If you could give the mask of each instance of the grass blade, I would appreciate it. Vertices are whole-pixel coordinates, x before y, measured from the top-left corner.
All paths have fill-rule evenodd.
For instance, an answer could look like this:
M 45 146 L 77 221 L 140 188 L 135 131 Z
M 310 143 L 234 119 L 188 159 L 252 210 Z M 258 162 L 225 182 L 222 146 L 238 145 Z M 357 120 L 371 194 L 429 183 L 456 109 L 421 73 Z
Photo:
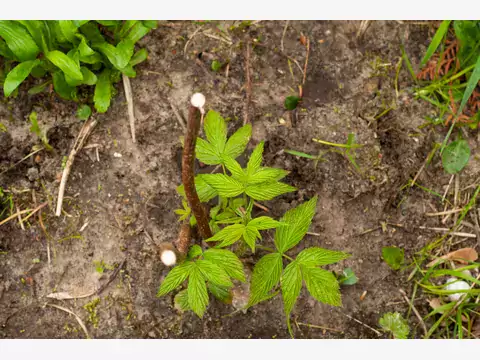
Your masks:
M 441 24 L 434 36 L 430 44 L 424 57 L 421 62 L 420 67 L 424 67 L 422 66 L 425 65 L 435 52 L 442 41 L 447 32 L 451 22 L 451 20 L 444 20 Z
M 480 56 L 478 56 L 476 64 L 472 74 L 471 75 L 467 83 L 467 86 L 464 93 L 461 104 L 459 108 L 457 113 L 457 117 L 461 114 L 468 100 L 469 99 L 480 80 Z

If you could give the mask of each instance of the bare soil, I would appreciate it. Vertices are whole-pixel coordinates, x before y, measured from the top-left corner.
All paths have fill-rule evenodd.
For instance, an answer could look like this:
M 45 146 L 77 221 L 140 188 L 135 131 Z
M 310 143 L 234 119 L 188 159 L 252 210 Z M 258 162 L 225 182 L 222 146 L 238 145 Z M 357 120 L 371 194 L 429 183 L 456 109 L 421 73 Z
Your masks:
M 294 326 L 296 338 L 378 338 L 377 334 L 351 317 L 375 329 L 382 314 L 393 310 L 406 314 L 407 307 L 398 291 L 402 288 L 412 294 L 407 272 L 393 272 L 381 258 L 382 246 L 395 245 L 405 249 L 407 258 L 434 238 L 436 234 L 416 229 L 419 225 L 440 226 L 439 219 L 424 217 L 425 211 L 442 210 L 439 199 L 415 187 L 399 191 L 418 172 L 435 140 L 444 138 L 446 128 L 418 128 L 435 109 L 411 97 L 412 80 L 404 65 L 395 81 L 402 40 L 416 70 L 434 30 L 428 25 L 383 21 L 373 21 L 363 36 L 357 39 L 358 21 L 291 21 L 281 45 L 285 22 L 262 21 L 246 28 L 227 31 L 233 43 L 206 36 L 203 31 L 216 28 L 209 22 L 191 38 L 184 54 L 185 43 L 200 26 L 191 22 L 166 22 L 140 42 L 149 51 L 149 60 L 138 67 L 138 76 L 132 80 L 138 143 L 132 144 L 123 88 L 118 84 L 118 94 L 107 114 L 97 116 L 99 123 L 86 144 L 98 146 L 82 150 L 75 161 L 65 192 L 64 214 L 57 218 L 54 213 L 63 157 L 67 156 L 83 123 L 75 118 L 76 105 L 45 95 L 26 96 L 26 83 L 17 98 L 0 104 L 0 120 L 9 132 L 0 134 L 0 173 L 30 153 L 38 139 L 29 132 L 28 114 L 35 110 L 55 152 L 41 152 L 0 175 L 0 186 L 14 193 L 15 205 L 25 210 L 48 200 L 49 205 L 42 210 L 46 236 L 36 216 L 23 231 L 16 220 L 0 227 L 0 338 L 82 338 L 86 337 L 74 317 L 45 303 L 56 304 L 72 310 L 83 320 L 93 338 L 289 338 L 280 297 L 231 315 L 235 308 L 212 299 L 203 320 L 190 313 L 181 314 L 173 308 L 173 295 L 157 298 L 156 291 L 169 270 L 160 263 L 155 244 L 175 239 L 178 231 L 177 216 L 172 211 L 182 205 L 175 189 L 181 183 L 180 166 L 182 128 L 173 112 L 172 103 L 185 118 L 189 96 L 199 90 L 207 96 L 207 108 L 219 111 L 229 121 L 229 132 L 243 124 L 245 72 L 244 42 L 247 36 L 258 41 L 251 54 L 253 90 L 253 134 L 249 152 L 260 140 L 266 140 L 265 164 L 290 170 L 286 181 L 300 190 L 265 203 L 275 218 L 317 193 L 320 198 L 310 234 L 299 246 L 317 246 L 350 252 L 352 257 L 330 268 L 338 271 L 350 266 L 359 278 L 357 285 L 342 287 L 343 308 L 335 308 L 318 303 L 303 290 L 292 316 L 297 322 L 325 327 L 331 330 Z M 357 151 L 357 161 L 363 172 L 361 176 L 341 154 L 328 153 L 315 169 L 313 161 L 283 153 L 286 148 L 313 154 L 326 149 L 311 138 L 344 144 L 351 131 L 363 147 Z M 96 297 L 57 301 L 45 297 L 52 292 L 86 293 L 106 281 L 125 258 L 124 266 L 112 283 L 101 293 L 95 321 L 89 321 L 90 313 L 82 307 Z M 283 101 L 302 81 L 302 72 L 292 61 L 290 70 L 285 53 L 304 67 L 306 48 L 299 40 L 302 33 L 311 41 L 303 103 L 293 116 L 284 110 Z M 442 194 L 450 179 L 437 156 L 417 182 Z M 479 171 L 474 157 L 460 178 L 462 188 L 468 185 Z M 225 67 L 218 72 L 211 71 L 211 60 L 229 61 L 228 78 Z M 426 315 L 427 303 L 420 293 L 416 307 Z M 415 336 L 422 335 L 413 314 L 409 320 Z M 477 137 L 471 133 L 470 144 L 474 154 L 478 146 Z M 98 273 L 94 261 L 108 264 L 103 274 Z M 404 227 L 387 226 L 382 231 L 381 222 L 400 224 Z M 226 30 L 233 22 L 219 22 Z M 394 108 L 382 116 L 377 116 L 389 108 Z M 256 258 L 248 258 L 247 266 Z

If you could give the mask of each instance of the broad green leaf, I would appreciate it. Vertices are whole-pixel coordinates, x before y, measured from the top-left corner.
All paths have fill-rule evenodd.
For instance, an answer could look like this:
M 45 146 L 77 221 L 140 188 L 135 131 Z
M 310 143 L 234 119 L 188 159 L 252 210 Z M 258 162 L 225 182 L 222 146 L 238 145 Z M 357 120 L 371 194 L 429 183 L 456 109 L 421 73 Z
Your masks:
M 16 60 L 16 56 L 15 55 L 9 48 L 5 42 L 1 37 L 0 40 L 0 56 L 4 57 L 5 59 L 12 60 Z
M 133 26 L 125 38 L 126 39 L 131 40 L 134 44 L 137 42 L 147 34 L 150 30 L 148 27 L 144 26 L 141 22 L 136 22 Z
M 300 102 L 301 98 L 297 96 L 289 96 L 285 98 L 285 102 L 284 103 L 285 109 L 289 110 L 293 110 L 297 107 L 299 102 Z
M 187 289 L 185 289 L 176 294 L 174 298 L 174 300 L 175 308 L 180 311 L 183 312 L 191 310 L 191 309 L 188 302 L 188 296 Z
M 224 269 L 218 265 L 208 260 L 197 260 L 195 263 L 198 267 L 206 280 L 220 286 L 228 287 L 232 287 L 233 285 L 228 275 Z
M 243 237 L 248 246 L 249 246 L 254 254 L 255 250 L 256 240 L 257 238 L 261 239 L 261 236 L 259 232 L 256 228 L 250 226 L 246 226 L 244 230 Z
M 355 274 L 351 268 L 345 268 L 338 278 L 338 281 L 340 285 L 353 285 L 357 283 L 358 281 L 358 279 Z
M 217 191 L 204 180 L 205 174 L 200 174 L 195 177 L 194 181 L 197 193 L 201 202 L 207 202 L 214 198 L 214 197 L 218 195 Z M 183 184 L 177 187 L 177 191 L 181 196 L 186 197 Z
M 106 42 L 101 43 L 92 43 L 92 48 L 96 49 L 105 55 L 113 66 L 117 69 L 120 70 L 127 66 L 130 59 L 127 54 L 128 49 L 122 49 L 128 46 L 122 45 L 121 50 L 118 48 Z M 126 44 L 132 44 L 130 43 L 123 43 Z
M 18 22 L 22 24 L 28 31 L 29 33 L 35 41 L 38 47 L 44 52 L 48 52 L 49 50 L 44 31 L 46 30 L 46 26 L 43 21 L 37 20 L 19 20 Z
M 201 247 L 198 245 L 193 245 L 188 252 L 187 257 L 189 259 L 193 259 L 197 257 L 202 255 L 203 251 Z
M 111 92 L 110 73 L 110 69 L 104 69 L 102 73 L 99 76 L 95 87 L 94 98 L 94 105 L 96 110 L 100 113 L 105 113 L 109 108 L 112 95 Z
M 62 70 L 63 72 L 74 80 L 83 80 L 83 76 L 79 66 L 75 61 L 62 52 L 57 50 L 53 50 L 45 54 L 48 60 L 52 62 L 56 66 Z
M 281 277 L 281 282 L 282 296 L 284 305 L 284 309 L 287 320 L 287 325 L 290 333 L 293 337 L 293 333 L 290 324 L 290 316 L 291 312 L 300 293 L 302 286 L 302 275 L 300 267 L 297 261 L 294 261 L 286 266 Z
M 393 313 L 385 313 L 379 321 L 379 324 L 385 332 L 389 332 L 397 339 L 407 339 L 410 331 L 407 321 L 402 317 L 400 313 L 397 312 Z
M 232 175 L 232 177 L 241 182 L 245 182 L 245 173 L 238 162 L 232 158 L 226 155 L 223 159 L 225 165 Z
M 480 81 L 480 55 L 478 55 L 475 67 L 473 73 L 471 74 L 469 79 L 462 99 L 461 104 L 457 112 L 457 116 L 458 116 L 462 113 L 465 106 L 468 100 L 471 96 L 473 92 L 478 85 Z
M 47 80 L 47 81 L 33 87 L 28 90 L 28 94 L 30 95 L 34 95 L 43 92 L 48 86 L 48 85 L 52 84 L 52 80 Z
M 196 158 L 203 163 L 209 165 L 214 165 L 221 164 L 222 162 L 221 154 L 218 153 L 215 148 L 212 144 L 200 138 L 197 138 L 196 146 L 195 151 Z
M 95 21 L 103 26 L 109 27 L 112 26 L 114 27 L 120 25 L 121 21 L 122 20 L 95 20 Z
M 91 115 L 91 110 L 90 106 L 86 104 L 83 104 L 78 107 L 76 115 L 80 120 L 88 120 L 88 119 Z
M 88 56 L 80 56 L 80 61 L 87 64 L 94 65 L 92 68 L 94 70 L 98 70 L 98 69 L 101 65 L 102 61 L 102 56 L 100 55 L 101 54 L 96 52 L 92 55 Z M 99 67 L 97 68 L 95 68 L 95 66 Z
M 158 21 L 156 20 L 142 20 L 142 24 L 146 27 L 150 29 L 156 29 L 158 25 Z
M 97 81 L 97 76 L 91 71 L 86 67 L 82 66 L 81 68 L 81 72 L 83 76 L 83 79 L 82 84 L 89 85 L 95 85 Z
M 82 35 L 77 33 L 76 36 L 79 40 L 80 38 L 80 42 L 78 46 L 78 50 L 80 54 L 81 58 L 84 57 L 88 57 L 94 54 L 95 54 L 95 52 L 87 43 L 85 36 Z
M 55 71 L 52 75 L 54 88 L 55 92 L 60 95 L 63 99 L 68 100 L 77 100 L 77 91 L 76 87 L 69 86 L 67 82 L 66 83 L 65 77 L 62 71 Z
M 425 65 L 435 52 L 442 41 L 447 32 L 451 22 L 451 20 L 444 20 L 441 24 L 434 36 L 428 48 L 426 53 L 421 62 L 420 66 L 423 67 L 423 65 Z
M 285 225 L 285 224 L 275 220 L 267 216 L 262 216 L 253 219 L 249 222 L 248 222 L 247 226 L 250 227 L 256 228 L 258 230 L 265 230 L 279 227 Z
M 347 258 L 352 255 L 342 252 L 329 250 L 318 247 L 311 247 L 304 250 L 300 252 L 296 258 L 298 262 L 304 266 L 309 267 L 321 266 L 336 263 Z
M 89 22 L 89 20 L 72 20 L 76 27 L 78 28 Z
M 244 192 L 244 188 L 242 184 L 238 181 L 233 178 L 223 174 L 205 174 L 203 177 L 204 181 L 216 190 L 220 196 L 228 198 L 237 196 Z
M 197 266 L 193 266 L 190 272 L 187 290 L 188 296 L 188 302 L 190 307 L 199 317 L 203 317 L 205 311 L 209 302 L 207 289 L 204 278 L 200 270 Z
M 258 261 L 254 268 L 251 280 L 249 306 L 252 306 L 263 300 L 274 287 L 279 283 L 283 267 L 282 256 L 280 253 L 272 253 L 264 256 Z
M 230 277 L 238 280 L 244 282 L 246 281 L 242 263 L 234 253 L 228 250 L 220 249 L 210 248 L 203 253 L 204 259 L 216 264 L 224 269 L 225 271 Z
M 399 270 L 402 266 L 404 263 L 404 250 L 397 247 L 396 247 L 390 246 L 392 247 L 383 247 L 382 250 L 382 255 L 385 262 L 394 270 Z
M 138 22 L 140 22 L 137 20 L 125 20 L 121 28 L 118 33 L 118 37 L 120 38 L 124 38 L 124 37 L 131 28 Z
M 460 172 L 467 164 L 469 160 L 471 151 L 467 141 L 460 139 L 450 143 L 448 146 L 446 146 L 442 154 L 442 163 L 444 168 L 446 172 L 450 174 L 454 174 Z
M 204 241 L 211 242 L 216 242 L 220 241 L 222 242 L 218 245 L 222 247 L 228 246 L 234 243 L 240 239 L 244 231 L 245 227 L 243 224 L 236 224 L 227 226 L 210 238 Z
M 8 20 L 0 20 L 0 36 L 6 43 L 8 47 L 15 56 L 21 61 L 34 60 L 40 51 L 34 40 L 24 27 L 18 23 Z
M 307 232 L 315 213 L 318 197 L 316 196 L 304 203 L 286 212 L 280 221 L 289 225 L 280 227 L 276 230 L 275 239 L 275 245 L 279 252 L 283 253 L 295 246 L 300 242 Z
M 205 117 L 204 122 L 204 129 L 207 139 L 213 146 L 218 154 L 222 154 L 224 150 L 227 138 L 227 128 L 225 120 L 221 116 L 217 111 L 209 110 Z
M 19 64 L 8 73 L 5 79 L 4 84 L 4 94 L 6 97 L 10 96 L 13 91 L 28 77 L 31 71 L 39 62 L 39 60 L 29 60 L 31 61 L 26 61 Z
M 231 303 L 232 301 L 232 296 L 230 288 L 217 285 L 209 282 L 207 285 L 208 291 L 212 294 L 219 300 L 225 303 Z
M 258 184 L 266 182 L 271 182 L 280 180 L 289 174 L 289 172 L 283 169 L 275 168 L 264 167 L 259 169 L 248 177 L 248 184 Z
M 46 23 L 50 31 L 51 37 L 53 41 L 51 42 L 55 43 L 57 42 L 62 44 L 67 42 L 67 40 L 63 34 L 60 27 L 59 22 L 58 20 L 47 20 Z
M 247 164 L 247 173 L 249 177 L 254 174 L 260 169 L 263 160 L 264 140 L 257 145 L 253 151 Z
M 96 24 L 92 22 L 88 22 L 80 27 L 79 29 L 82 34 L 85 35 L 86 38 L 93 43 L 101 43 L 105 42 L 105 40 Z
M 157 297 L 162 296 L 172 291 L 184 282 L 195 267 L 192 262 L 186 262 L 174 267 L 168 274 L 161 285 L 157 293 Z
M 247 124 L 236 131 L 228 140 L 225 146 L 224 155 L 229 156 L 235 159 L 244 152 L 247 145 L 249 141 L 251 136 L 252 128 L 251 124 Z
M 72 20 L 59 20 L 58 23 L 59 23 L 59 27 L 65 39 L 72 43 L 76 42 L 75 41 L 77 31 L 78 33 L 78 28 Z
M 127 64 L 123 67 L 126 67 L 130 61 L 134 53 L 134 44 L 131 40 L 125 39 L 118 43 L 116 47 L 118 51 L 119 54 Z
M 125 68 L 121 69 L 121 73 L 131 78 L 135 78 L 136 76 L 136 72 L 130 64 L 128 64 Z
M 296 188 L 284 183 L 276 182 L 268 182 L 270 183 L 249 184 L 245 190 L 246 194 L 252 198 L 256 200 L 270 200 L 277 196 L 281 195 L 285 193 L 296 191 Z
M 312 268 L 303 266 L 301 268 L 304 280 L 305 280 L 306 286 L 310 294 L 317 300 L 323 303 L 335 306 L 341 306 L 341 298 L 338 281 L 332 273 L 328 271 L 319 268 L 313 267 Z
M 144 48 L 142 48 L 133 55 L 129 62 L 131 66 L 134 66 L 144 61 L 148 58 L 148 53 L 146 49 Z

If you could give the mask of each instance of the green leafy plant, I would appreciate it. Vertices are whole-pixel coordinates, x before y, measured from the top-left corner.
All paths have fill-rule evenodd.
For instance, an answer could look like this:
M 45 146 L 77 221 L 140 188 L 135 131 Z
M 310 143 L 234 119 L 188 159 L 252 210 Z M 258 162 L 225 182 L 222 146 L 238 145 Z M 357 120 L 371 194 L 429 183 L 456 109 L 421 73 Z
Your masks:
M 404 263 L 404 250 L 397 247 L 392 246 L 390 247 L 383 247 L 382 250 L 382 255 L 385 262 L 394 270 L 399 270 L 402 266 Z
M 351 268 L 345 268 L 342 273 L 337 276 L 338 281 L 340 285 L 353 285 L 357 283 L 358 282 L 358 278 L 357 277 Z
M 480 89 L 478 85 L 480 80 L 480 20 L 457 20 L 453 21 L 445 20 L 440 25 L 431 42 L 421 63 L 423 69 L 417 75 L 413 74 L 416 81 L 424 80 L 416 90 L 415 96 L 424 100 L 438 108 L 439 112 L 438 118 L 429 120 L 430 125 L 436 125 L 443 122 L 449 126 L 449 130 L 443 141 L 440 153 L 450 152 L 442 159 L 446 172 L 455 173 L 461 170 L 469 160 L 470 150 L 465 142 L 461 146 L 461 151 L 456 153 L 456 160 L 451 161 L 453 148 L 460 150 L 460 144 L 455 141 L 446 147 L 455 126 L 467 125 L 473 129 L 477 128 L 480 121 Z
M 144 48 L 135 52 L 135 44 L 152 29 L 156 27 L 156 21 L 120 20 L 97 21 L 81 20 L 27 20 L 29 21 L 0 20 L 0 55 L 5 61 L 4 76 L 2 80 L 4 93 L 7 98 L 16 92 L 20 84 L 30 76 L 46 80 L 30 89 L 29 94 L 40 93 L 52 83 L 55 91 L 61 98 L 81 103 L 92 102 L 91 96 L 84 96 L 79 87 L 94 86 L 93 102 L 96 110 L 101 113 L 106 112 L 110 105 L 111 98 L 115 92 L 113 85 L 118 82 L 123 74 L 129 77 L 136 77 L 134 66 L 145 60 L 148 55 Z M 82 112 L 83 118 L 86 111 L 84 107 Z
M 389 333 L 396 339 L 407 339 L 410 331 L 407 321 L 403 318 L 401 314 L 397 312 L 393 313 L 387 313 L 382 316 L 379 321 L 379 325 L 381 326 L 382 330 Z
M 320 152 L 317 156 L 311 155 L 301 152 L 294 150 L 285 150 L 286 153 L 293 155 L 310 159 L 315 160 L 315 168 L 317 165 L 318 161 L 325 161 L 323 155 L 329 152 L 335 152 L 345 156 L 359 173 L 362 173 L 361 169 L 358 165 L 356 161 L 356 157 L 355 150 L 364 146 L 364 145 L 355 143 L 355 133 L 350 133 L 345 144 L 334 143 L 322 140 L 316 139 L 311 139 L 318 143 L 332 147 L 332 148 L 327 151 Z
M 197 245 L 191 247 L 185 260 L 171 270 L 161 284 L 157 296 L 162 296 L 178 288 L 187 280 L 187 287 L 175 295 L 175 307 L 184 310 L 193 310 L 198 316 L 202 317 L 209 303 L 209 293 L 222 301 L 230 301 L 234 281 L 246 282 L 242 263 L 236 254 L 267 252 L 254 266 L 250 284 L 250 294 L 246 309 L 281 293 L 289 332 L 293 336 L 290 324 L 290 316 L 304 283 L 310 295 L 321 302 L 336 306 L 341 306 L 339 283 L 335 275 L 320 267 L 338 262 L 351 256 L 343 252 L 314 247 L 303 249 L 296 256 L 292 254 L 306 234 L 314 216 L 317 202 L 317 196 L 289 211 L 278 221 L 268 216 L 255 216 L 254 207 L 255 201 L 272 199 L 277 196 L 297 190 L 291 186 L 279 181 L 289 174 L 286 170 L 262 166 L 264 143 L 260 142 L 253 151 L 245 168 L 236 160 L 245 150 L 251 134 L 251 128 L 249 124 L 240 128 L 227 140 L 227 123 L 217 112 L 209 111 L 205 117 L 204 128 L 206 140 L 196 139 L 196 158 L 205 164 L 222 166 L 224 173 L 196 175 L 194 181 L 199 200 L 204 203 L 217 199 L 209 213 L 209 225 L 212 236 L 204 240 L 211 246 L 206 250 Z M 181 185 L 176 189 L 183 198 L 183 209 L 175 210 L 182 221 L 188 221 L 192 225 L 197 223 L 186 197 L 185 186 Z M 262 232 L 275 228 L 274 249 L 261 245 L 263 238 Z
M 53 150 L 52 146 L 49 144 L 47 136 L 45 130 L 41 130 L 38 123 L 37 114 L 35 111 L 32 111 L 29 116 L 30 122 L 31 122 L 30 131 L 36 135 L 42 142 L 46 150 L 51 151 Z

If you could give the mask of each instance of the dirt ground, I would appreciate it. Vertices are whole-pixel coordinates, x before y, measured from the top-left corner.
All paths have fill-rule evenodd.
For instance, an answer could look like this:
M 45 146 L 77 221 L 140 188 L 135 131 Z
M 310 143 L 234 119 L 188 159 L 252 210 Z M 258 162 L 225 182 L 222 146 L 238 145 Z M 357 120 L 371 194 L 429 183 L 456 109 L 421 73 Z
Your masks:
M 280 297 L 232 315 L 233 307 L 213 300 L 202 320 L 192 313 L 179 314 L 173 307 L 173 295 L 157 298 L 156 291 L 169 270 L 160 263 L 155 244 L 175 239 L 178 231 L 177 216 L 172 211 L 182 205 L 175 189 L 179 184 L 182 128 L 172 110 L 171 103 L 185 116 L 189 97 L 199 90 L 207 96 L 207 107 L 230 119 L 229 132 L 241 126 L 245 100 L 244 41 L 247 35 L 256 41 L 251 57 L 254 110 L 251 150 L 259 141 L 266 140 L 265 164 L 291 171 L 285 181 L 300 190 L 265 203 L 274 218 L 314 195 L 319 194 L 318 210 L 308 235 L 300 246 L 318 246 L 352 253 L 352 257 L 331 269 L 352 268 L 360 280 L 356 285 L 342 287 L 343 308 L 335 308 L 318 303 L 303 289 L 292 316 L 297 322 L 325 327 L 331 330 L 294 326 L 295 338 L 379 338 L 368 326 L 377 329 L 380 315 L 393 310 L 406 314 L 407 305 L 403 302 L 399 288 L 411 295 L 412 282 L 407 282 L 408 272 L 393 272 L 381 258 L 382 246 L 395 245 L 405 249 L 407 258 L 434 238 L 436 234 L 415 229 L 417 225 L 439 226 L 439 219 L 424 217 L 425 211 L 442 210 L 439 199 L 415 187 L 399 191 L 420 169 L 435 140 L 444 138 L 447 128 L 418 128 L 435 109 L 413 99 L 411 77 L 402 65 L 395 92 L 396 67 L 401 56 L 401 40 L 416 70 L 435 29 L 428 25 L 383 21 L 373 21 L 362 37 L 357 39 L 358 21 L 291 21 L 282 40 L 285 22 L 259 21 L 245 30 L 228 31 L 233 43 L 204 35 L 204 31 L 215 27 L 209 22 L 201 26 L 191 22 L 166 22 L 140 42 L 149 51 L 149 61 L 138 66 L 138 75 L 132 82 L 136 119 L 137 144 L 132 143 L 123 88 L 117 84 L 118 94 L 107 114 L 97 116 L 99 123 L 86 143 L 95 146 L 81 151 L 76 160 L 65 192 L 64 215 L 57 218 L 54 213 L 63 157 L 68 154 L 83 123 L 75 118 L 76 105 L 44 95 L 27 96 L 25 83 L 17 99 L 0 103 L 0 120 L 9 132 L 0 134 L 0 172 L 29 154 L 38 140 L 29 131 L 28 114 L 34 109 L 55 151 L 38 153 L 0 176 L 0 186 L 13 192 L 16 206 L 29 208 L 46 201 L 50 204 L 42 210 L 47 237 L 36 217 L 23 232 L 16 220 L 0 227 L 0 338 L 85 338 L 76 318 L 57 308 L 43 305 L 55 304 L 72 310 L 83 320 L 93 338 L 289 338 Z M 283 153 L 286 148 L 313 154 L 326 149 L 311 138 L 343 143 L 352 131 L 363 148 L 357 150 L 357 161 L 364 174 L 360 176 L 342 155 L 329 152 L 315 169 L 312 161 Z M 290 71 L 286 54 L 304 66 L 306 50 L 299 40 L 302 33 L 311 40 L 303 102 L 293 118 L 284 112 L 283 102 L 302 80 L 302 72 L 292 60 Z M 100 295 L 100 302 L 89 311 L 83 307 L 96 297 L 59 301 L 45 298 L 54 291 L 84 294 L 111 278 L 114 265 L 124 264 L 120 272 Z M 437 157 L 418 179 L 419 183 L 442 194 L 450 179 Z M 474 156 L 460 177 L 460 186 L 467 186 L 479 171 Z M 211 71 L 211 60 L 230 61 L 229 70 Z M 422 293 L 415 304 L 424 315 L 429 311 Z M 414 314 L 408 319 L 415 337 L 421 335 Z M 474 155 L 479 144 L 473 131 L 469 139 Z M 382 232 L 381 222 L 404 224 L 404 228 L 388 226 Z M 104 274 L 97 272 L 96 263 L 104 261 Z M 234 22 L 219 22 L 227 29 Z M 377 229 L 361 236 L 363 230 Z

